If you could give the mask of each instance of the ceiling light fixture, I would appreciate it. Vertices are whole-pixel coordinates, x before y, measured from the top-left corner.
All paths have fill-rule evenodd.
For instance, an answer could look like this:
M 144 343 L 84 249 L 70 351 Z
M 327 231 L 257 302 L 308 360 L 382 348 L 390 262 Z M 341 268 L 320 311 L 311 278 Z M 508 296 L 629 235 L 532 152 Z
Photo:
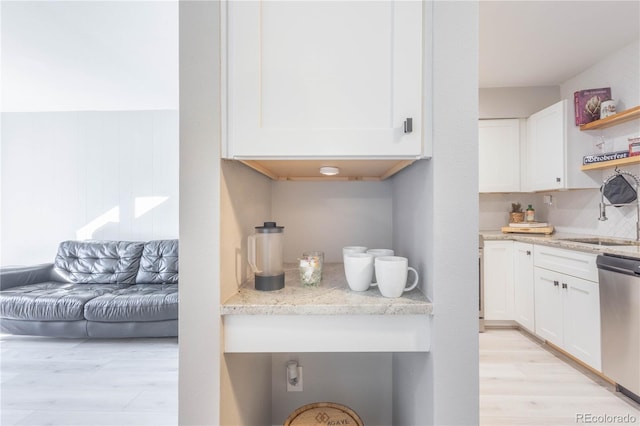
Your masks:
M 320 167 L 320 172 L 322 175 L 329 176 L 333 176 L 338 175 L 340 171 L 338 167 L 322 166 L 324 167 Z

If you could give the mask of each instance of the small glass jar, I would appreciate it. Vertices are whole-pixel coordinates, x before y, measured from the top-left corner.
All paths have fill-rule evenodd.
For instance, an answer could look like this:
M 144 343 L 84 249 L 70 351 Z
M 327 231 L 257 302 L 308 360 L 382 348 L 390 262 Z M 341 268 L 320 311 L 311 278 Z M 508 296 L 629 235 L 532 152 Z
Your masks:
M 304 252 L 299 261 L 299 267 L 300 279 L 303 286 L 308 287 L 317 287 L 320 283 L 322 279 L 322 271 L 324 256 L 323 252 L 314 251 L 312 252 Z

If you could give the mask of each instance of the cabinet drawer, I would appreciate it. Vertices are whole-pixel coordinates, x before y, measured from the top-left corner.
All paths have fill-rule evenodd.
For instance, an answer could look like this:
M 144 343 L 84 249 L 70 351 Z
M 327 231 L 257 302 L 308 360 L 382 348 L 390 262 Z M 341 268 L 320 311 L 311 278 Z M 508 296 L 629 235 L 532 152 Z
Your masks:
M 598 282 L 598 273 L 596 263 L 596 255 L 587 253 L 538 245 L 534 245 L 534 266 L 543 268 L 594 282 Z

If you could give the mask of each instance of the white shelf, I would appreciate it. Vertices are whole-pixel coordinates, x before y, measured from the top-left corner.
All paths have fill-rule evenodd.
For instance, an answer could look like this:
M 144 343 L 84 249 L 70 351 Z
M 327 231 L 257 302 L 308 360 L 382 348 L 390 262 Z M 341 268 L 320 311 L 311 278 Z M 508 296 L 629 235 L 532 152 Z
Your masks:
M 428 352 L 430 348 L 431 315 L 242 315 L 227 315 L 223 317 L 224 331 L 224 353 L 271 353 L 304 352 L 324 353 L 335 352 Z
M 417 288 L 398 298 L 384 298 L 376 287 L 363 292 L 355 292 L 349 289 L 341 263 L 324 264 L 322 284 L 316 288 L 303 287 L 300 282 L 297 268 L 293 265 L 285 265 L 285 289 L 273 291 L 256 291 L 252 281 L 243 285 L 238 292 L 221 305 L 221 309 L 224 331 L 224 352 L 229 353 L 331 352 L 428 352 L 430 348 L 430 335 L 432 315 L 432 304 Z

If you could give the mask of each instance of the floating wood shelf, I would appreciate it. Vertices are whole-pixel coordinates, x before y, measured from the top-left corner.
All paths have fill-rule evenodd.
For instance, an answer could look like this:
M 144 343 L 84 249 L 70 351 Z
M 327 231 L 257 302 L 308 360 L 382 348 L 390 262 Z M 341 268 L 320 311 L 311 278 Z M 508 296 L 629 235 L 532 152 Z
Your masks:
M 608 117 L 585 124 L 580 126 L 581 131 L 601 129 L 624 123 L 624 122 L 640 118 L 640 106 L 636 106 L 636 107 L 620 112 Z
M 582 171 L 596 170 L 609 168 L 619 166 L 625 166 L 637 164 L 640 164 L 640 156 L 634 156 L 626 158 L 596 163 L 581 166 Z

